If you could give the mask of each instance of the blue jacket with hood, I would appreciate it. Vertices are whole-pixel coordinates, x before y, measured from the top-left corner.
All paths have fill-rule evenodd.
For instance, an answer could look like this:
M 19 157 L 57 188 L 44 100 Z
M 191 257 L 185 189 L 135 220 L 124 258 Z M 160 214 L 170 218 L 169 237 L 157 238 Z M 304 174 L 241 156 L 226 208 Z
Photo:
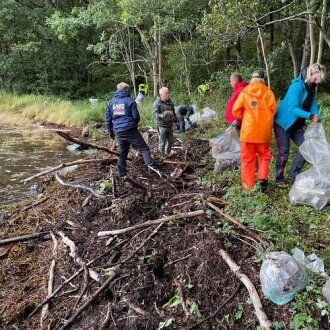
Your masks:
M 293 125 L 298 118 L 310 119 L 309 118 L 311 114 L 315 114 L 319 116 L 319 111 L 314 97 L 311 105 L 310 112 L 303 110 L 302 106 L 308 94 L 301 73 L 299 76 L 291 81 L 289 88 L 283 100 L 278 107 L 275 117 L 275 123 L 280 126 L 286 131 Z
M 136 102 L 129 96 L 128 90 L 117 90 L 113 98 L 107 104 L 105 121 L 109 133 L 118 133 L 132 129 L 137 127 L 140 120 L 140 114 L 139 114 Z

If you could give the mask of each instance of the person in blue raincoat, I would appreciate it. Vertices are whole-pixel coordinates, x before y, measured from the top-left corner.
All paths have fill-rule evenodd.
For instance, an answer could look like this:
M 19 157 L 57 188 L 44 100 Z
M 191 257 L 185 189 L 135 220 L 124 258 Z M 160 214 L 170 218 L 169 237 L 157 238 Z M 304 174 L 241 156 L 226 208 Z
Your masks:
M 325 79 L 325 67 L 317 63 L 314 63 L 301 73 L 297 78 L 293 79 L 282 102 L 279 105 L 275 118 L 274 131 L 277 143 L 278 153 L 276 164 L 275 180 L 280 185 L 285 183 L 284 170 L 289 157 L 290 145 L 290 139 L 299 147 L 304 141 L 304 128 L 306 120 L 317 121 L 321 119 L 316 101 L 316 86 Z M 299 152 L 295 156 L 288 174 L 288 180 L 293 182 L 305 163 L 305 160 Z

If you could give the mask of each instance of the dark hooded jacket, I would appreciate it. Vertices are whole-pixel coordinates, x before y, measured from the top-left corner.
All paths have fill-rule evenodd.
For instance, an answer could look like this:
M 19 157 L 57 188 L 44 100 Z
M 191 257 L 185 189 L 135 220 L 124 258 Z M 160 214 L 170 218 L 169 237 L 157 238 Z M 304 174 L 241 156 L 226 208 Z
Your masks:
M 129 130 L 133 128 L 137 128 L 140 118 L 136 102 L 129 96 L 129 92 L 126 90 L 117 90 L 113 98 L 108 102 L 106 110 L 105 122 L 109 133 L 118 133 Z

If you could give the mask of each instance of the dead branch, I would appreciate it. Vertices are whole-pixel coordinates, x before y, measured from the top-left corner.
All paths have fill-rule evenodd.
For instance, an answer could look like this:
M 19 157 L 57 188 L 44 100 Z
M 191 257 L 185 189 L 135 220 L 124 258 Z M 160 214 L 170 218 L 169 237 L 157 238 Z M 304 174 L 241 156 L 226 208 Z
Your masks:
M 79 165 L 83 164 L 103 162 L 105 163 L 112 162 L 118 162 L 116 161 L 118 160 L 109 158 L 107 159 L 90 159 L 82 160 L 82 159 L 67 163 L 63 163 L 57 166 L 47 170 L 39 173 L 28 178 L 23 180 L 24 183 L 26 183 L 37 178 L 45 175 L 58 170 L 62 168 L 71 166 L 75 165 Z
M 132 186 L 133 186 L 139 189 L 146 191 L 149 189 L 143 185 L 140 184 L 136 182 L 130 178 L 126 176 L 123 180 L 128 182 L 132 184 Z
M 108 303 L 107 308 L 107 313 L 105 318 L 100 326 L 100 330 L 105 329 L 105 328 L 110 320 L 111 314 L 111 310 L 110 303 Z
M 95 149 L 104 151 L 110 154 L 114 155 L 118 157 L 119 155 L 119 154 L 108 148 L 101 146 L 85 142 L 79 140 L 72 137 L 68 134 L 63 132 L 64 131 L 58 131 L 57 129 L 56 133 L 65 139 L 71 142 L 78 144 L 84 148 L 88 149 L 89 148 L 93 148 Z
M 34 203 L 23 208 L 22 211 L 23 212 L 28 210 L 36 206 L 37 206 L 46 201 L 50 198 L 48 197 L 46 197 L 42 199 L 41 200 Z
M 186 201 L 179 203 L 171 205 L 170 205 L 166 208 L 175 208 L 179 206 L 184 206 L 182 205 L 190 204 L 191 203 L 190 199 L 189 201 Z
M 99 275 L 94 271 L 90 271 L 87 269 L 87 265 L 85 261 L 84 262 L 78 253 L 78 250 L 74 242 L 67 237 L 64 233 L 60 231 L 58 233 L 62 238 L 63 243 L 68 246 L 69 246 L 70 250 L 69 254 L 73 259 L 75 263 L 84 268 L 84 271 L 87 278 L 88 278 L 88 273 L 90 274 L 91 278 L 99 282 Z M 88 283 L 84 285 L 87 287 Z
M 269 242 L 266 241 L 261 238 L 250 229 L 249 228 L 245 226 L 233 217 L 227 214 L 221 210 L 213 204 L 207 201 L 204 201 L 205 205 L 212 209 L 225 218 L 243 230 L 263 244 L 263 245 L 267 247 L 270 245 Z
M 121 273 L 121 269 L 116 269 L 113 274 L 113 275 L 108 278 L 103 284 L 85 303 L 85 304 L 81 306 L 77 312 L 68 320 L 67 321 L 59 330 L 63 330 L 68 328 L 70 325 L 74 323 L 74 322 L 81 313 L 97 298 L 99 294 L 103 292 L 116 277 Z
M 124 263 L 128 261 L 139 251 L 140 251 L 143 246 L 155 235 L 162 226 L 165 223 L 163 222 L 161 223 L 160 223 L 154 231 L 139 245 L 137 249 L 136 249 L 126 258 L 125 258 L 123 262 L 119 262 L 121 263 Z
M 104 198 L 107 196 L 103 196 L 98 194 L 92 189 L 88 187 L 80 185 L 75 185 L 67 183 L 66 183 L 59 177 L 57 173 L 55 175 L 56 180 L 61 184 L 61 185 L 79 189 L 84 190 L 89 192 L 94 196 L 98 198 Z
M 31 317 L 37 312 L 47 303 L 64 287 L 68 284 L 75 278 L 79 275 L 81 274 L 84 269 L 83 267 L 82 267 L 69 278 L 59 286 L 53 292 L 50 296 L 46 298 L 27 316 Z M 92 260 L 85 265 L 89 266 L 91 265 L 102 258 L 111 252 L 118 247 L 122 245 L 128 241 L 127 239 L 120 242 L 110 249 L 101 255 Z
M 169 216 L 155 220 L 150 220 L 143 223 L 138 224 L 134 226 L 128 227 L 127 228 L 110 231 L 101 231 L 97 233 L 98 237 L 121 234 L 125 233 L 130 232 L 137 229 L 147 227 L 169 221 L 176 220 L 184 218 L 188 218 L 200 216 L 205 214 L 206 213 L 202 210 L 197 210 L 197 211 L 181 213 Z
M 181 284 L 177 278 L 176 279 L 175 277 L 174 282 L 177 288 L 179 295 L 183 311 L 184 311 L 186 318 L 189 318 L 193 317 L 193 316 L 188 309 L 186 303 L 184 292 L 182 287 Z
M 229 267 L 248 290 L 251 299 L 256 312 L 256 315 L 258 319 L 262 329 L 267 330 L 271 330 L 272 326 L 271 322 L 268 318 L 264 311 L 258 294 L 253 284 L 249 278 L 245 274 L 240 271 L 240 268 L 223 249 L 220 249 L 220 254 Z
M 5 245 L 11 243 L 15 243 L 29 240 L 39 238 L 45 236 L 49 234 L 49 232 L 42 232 L 38 233 L 30 234 L 19 236 L 14 237 L 0 240 L 0 245 Z
M 212 202 L 221 206 L 224 206 L 228 204 L 228 202 L 220 198 L 218 198 L 214 196 L 208 196 L 207 199 L 211 202 Z
M 127 304 L 130 309 L 131 309 L 136 313 L 142 315 L 146 315 L 147 313 L 147 312 L 137 305 L 129 300 L 128 298 L 124 297 L 122 301 Z
M 55 236 L 52 232 L 50 232 L 54 245 L 53 250 L 53 254 L 51 264 L 49 271 L 49 276 L 48 285 L 47 296 L 49 296 L 52 294 L 53 286 L 54 275 L 55 265 L 55 259 L 57 254 L 57 250 L 58 244 L 57 240 Z M 43 325 L 43 322 L 45 318 L 47 315 L 49 308 L 49 304 L 45 304 L 42 309 L 41 313 L 40 322 L 40 326 L 42 329 Z

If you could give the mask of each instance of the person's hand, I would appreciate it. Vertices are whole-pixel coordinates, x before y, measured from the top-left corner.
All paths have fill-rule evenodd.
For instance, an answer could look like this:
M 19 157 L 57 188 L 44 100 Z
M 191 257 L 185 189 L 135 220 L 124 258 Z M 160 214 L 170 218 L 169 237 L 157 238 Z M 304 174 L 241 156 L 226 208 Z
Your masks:
M 310 116 L 311 121 L 314 122 L 320 122 L 320 121 L 319 117 L 315 114 L 314 114 Z
M 110 132 L 109 134 L 111 139 L 115 139 L 115 135 L 114 132 Z
M 163 114 L 159 114 L 158 117 L 158 118 L 163 119 Z

